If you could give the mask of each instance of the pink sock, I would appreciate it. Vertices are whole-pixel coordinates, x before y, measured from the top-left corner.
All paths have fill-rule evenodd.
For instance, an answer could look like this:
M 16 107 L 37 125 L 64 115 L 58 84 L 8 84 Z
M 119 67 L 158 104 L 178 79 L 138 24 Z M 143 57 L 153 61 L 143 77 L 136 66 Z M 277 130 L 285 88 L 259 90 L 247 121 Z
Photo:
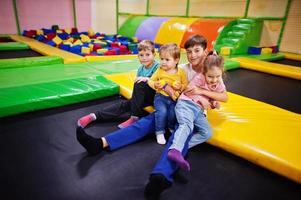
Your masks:
M 136 122 L 139 118 L 135 117 L 130 117 L 129 119 L 122 123 L 117 126 L 122 129 L 123 128 L 125 128 Z
M 95 120 L 96 120 L 96 117 L 94 113 L 90 113 L 90 114 L 83 117 L 78 120 L 78 126 L 82 127 L 83 128 L 84 128 L 90 123 Z

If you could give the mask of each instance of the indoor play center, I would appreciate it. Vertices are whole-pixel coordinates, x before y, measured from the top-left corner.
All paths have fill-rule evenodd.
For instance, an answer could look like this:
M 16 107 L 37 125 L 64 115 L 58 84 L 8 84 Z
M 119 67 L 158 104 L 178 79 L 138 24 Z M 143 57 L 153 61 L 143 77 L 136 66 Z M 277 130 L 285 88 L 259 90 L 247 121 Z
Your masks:
M 205 143 L 190 149 L 187 158 L 191 165 L 191 172 L 178 171 L 175 175 L 173 184 L 160 195 L 161 200 L 191 199 L 221 200 L 232 199 L 267 199 L 292 200 L 301 198 L 301 9 L 301 0 L 90 0 L 0 0 L 0 7 L 0 185 L 0 199 L 101 199 L 108 200 L 131 199 L 144 199 L 143 192 L 152 170 L 165 147 L 157 144 L 154 137 L 147 137 L 116 151 L 106 151 L 96 156 L 89 156 L 83 147 L 76 141 L 76 127 L 78 118 L 113 104 L 122 99 L 130 99 L 139 63 L 137 44 L 145 39 L 154 41 L 157 52 L 162 44 L 175 43 L 182 48 L 180 63 L 188 63 L 183 43 L 195 35 L 202 35 L 208 39 L 208 50 L 215 50 L 224 57 L 226 74 L 225 82 L 229 99 L 227 103 L 221 103 L 221 109 L 208 110 L 207 117 L 213 129 L 213 136 Z M 126 120 L 125 115 L 115 120 L 94 123 L 86 128 L 87 133 L 98 138 L 117 130 L 120 122 Z M 147 108 L 147 112 L 153 112 L 153 108 Z M 158 52 L 155 57 L 159 61 Z

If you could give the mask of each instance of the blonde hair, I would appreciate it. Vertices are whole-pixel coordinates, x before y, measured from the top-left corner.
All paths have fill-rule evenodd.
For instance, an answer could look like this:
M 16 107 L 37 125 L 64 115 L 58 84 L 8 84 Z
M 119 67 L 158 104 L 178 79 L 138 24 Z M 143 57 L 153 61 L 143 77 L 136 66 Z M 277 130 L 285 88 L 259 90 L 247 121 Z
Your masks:
M 210 51 L 206 57 L 203 64 L 203 74 L 205 74 L 209 71 L 208 70 L 215 66 L 215 67 L 219 67 L 218 68 L 223 71 L 222 72 L 223 77 L 225 76 L 224 67 L 224 61 L 223 57 L 218 55 L 216 51 Z
M 147 50 L 149 50 L 153 53 L 155 53 L 155 47 L 154 43 L 150 40 L 142 40 L 138 45 L 138 51 Z
M 167 52 L 175 59 L 180 59 L 180 48 L 174 43 L 169 43 L 171 44 L 166 44 L 161 46 L 160 49 L 159 55 L 161 56 L 162 52 Z

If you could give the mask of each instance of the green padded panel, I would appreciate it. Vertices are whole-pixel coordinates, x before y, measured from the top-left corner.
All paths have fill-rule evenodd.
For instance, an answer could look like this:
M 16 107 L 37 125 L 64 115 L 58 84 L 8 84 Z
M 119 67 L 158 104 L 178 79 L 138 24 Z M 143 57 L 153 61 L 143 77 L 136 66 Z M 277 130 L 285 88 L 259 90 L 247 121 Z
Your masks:
M 49 65 L 56 64 L 61 64 L 63 63 L 63 59 L 57 56 L 44 56 L 42 57 L 36 57 L 22 58 L 4 59 L 0 59 L 0 69 L 9 68 L 32 67 L 37 66 Z
M 0 43 L 0 51 L 3 50 L 20 50 L 29 49 L 29 46 L 26 44 L 18 42 L 8 42 L 6 43 Z
M 102 76 L 90 76 L 92 77 L 74 79 L 59 81 L 14 87 L 2 88 L 0 91 L 0 117 L 8 116 L 17 114 L 27 112 L 50 108 L 81 102 L 105 97 L 117 94 L 119 93 L 119 86 Z

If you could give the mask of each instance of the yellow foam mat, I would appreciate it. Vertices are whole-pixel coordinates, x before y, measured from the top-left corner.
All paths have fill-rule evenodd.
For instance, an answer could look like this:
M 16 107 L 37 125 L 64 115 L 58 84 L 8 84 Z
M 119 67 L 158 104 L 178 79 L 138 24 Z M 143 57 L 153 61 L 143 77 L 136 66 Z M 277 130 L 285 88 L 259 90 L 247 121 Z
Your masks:
M 89 62 L 100 61 L 104 61 L 119 60 L 136 59 L 137 59 L 137 55 L 136 54 L 134 55 L 118 55 L 114 56 L 116 55 L 104 56 L 85 56 L 86 60 Z
M 179 46 L 185 33 L 189 28 L 192 23 L 197 20 L 199 19 L 195 18 L 180 18 L 174 17 L 176 18 L 172 18 L 168 19 L 165 23 L 164 22 L 157 34 L 155 39 L 155 43 L 163 44 L 170 43 L 175 43 Z
M 86 60 L 84 57 L 65 51 L 62 50 L 43 43 L 33 39 L 22 36 L 16 35 L 10 35 L 10 36 L 13 40 L 27 44 L 31 49 L 40 53 L 44 55 L 54 56 L 58 56 L 62 58 L 63 58 L 65 64 L 68 63 L 74 63 L 85 62 Z
M 286 52 L 282 52 L 280 53 L 284 54 L 285 58 L 293 60 L 301 61 L 301 54 L 292 53 Z
M 220 110 L 213 110 L 208 112 L 208 118 L 214 130 L 213 136 L 209 143 L 232 153 L 289 178 L 301 184 L 301 145 L 299 144 L 301 140 L 301 115 L 258 101 L 228 92 L 229 100 L 227 103 L 222 103 Z M 121 74 L 109 75 L 106 77 L 120 85 L 120 93 L 127 98 L 130 98 L 133 86 L 133 82 L 135 77 L 135 72 Z
M 255 59 L 242 57 L 238 57 L 236 58 L 231 58 L 231 60 L 234 60 L 239 62 L 240 63 L 240 67 L 243 68 L 259 71 L 271 74 L 287 77 L 296 79 L 301 80 L 301 68 L 299 67 L 294 67 L 292 66 L 275 63 L 267 62 Z

